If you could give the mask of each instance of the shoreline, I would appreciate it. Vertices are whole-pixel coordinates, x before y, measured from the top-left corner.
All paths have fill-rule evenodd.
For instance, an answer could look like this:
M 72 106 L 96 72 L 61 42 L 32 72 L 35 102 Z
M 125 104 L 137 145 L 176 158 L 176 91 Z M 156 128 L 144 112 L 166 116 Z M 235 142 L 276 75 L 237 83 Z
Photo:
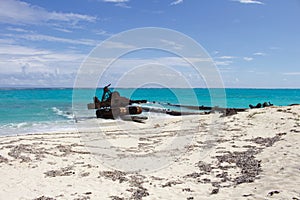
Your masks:
M 300 199 L 300 190 L 296 188 L 300 183 L 299 171 L 300 145 L 300 105 L 296 106 L 272 107 L 253 109 L 230 116 L 220 118 L 220 114 L 193 116 L 170 117 L 151 121 L 151 123 L 141 124 L 130 122 L 116 122 L 114 126 L 101 127 L 94 119 L 79 128 L 79 134 L 75 132 L 35 134 L 16 136 L 0 136 L 0 199 L 59 199 L 233 199 L 262 199 L 266 198 L 283 199 Z M 150 158 L 152 165 L 142 165 L 139 161 L 147 163 Z M 108 144 L 101 143 L 104 136 Z

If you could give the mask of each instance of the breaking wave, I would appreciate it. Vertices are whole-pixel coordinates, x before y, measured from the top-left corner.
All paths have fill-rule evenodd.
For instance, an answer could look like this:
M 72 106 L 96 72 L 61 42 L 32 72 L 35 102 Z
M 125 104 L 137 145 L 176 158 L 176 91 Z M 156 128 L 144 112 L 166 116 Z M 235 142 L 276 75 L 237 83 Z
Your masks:
M 59 109 L 60 108 L 54 107 L 51 108 L 54 113 L 59 116 L 63 117 L 67 119 L 74 119 L 74 114 L 73 116 L 72 112 L 68 111 L 64 111 Z

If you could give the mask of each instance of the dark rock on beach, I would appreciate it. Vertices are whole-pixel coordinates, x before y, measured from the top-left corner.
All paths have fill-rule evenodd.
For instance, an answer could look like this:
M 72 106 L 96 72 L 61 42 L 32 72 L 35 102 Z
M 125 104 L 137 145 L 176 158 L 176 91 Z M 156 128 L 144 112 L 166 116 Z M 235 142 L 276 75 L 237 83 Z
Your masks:
M 272 191 L 268 193 L 269 196 L 273 196 L 275 194 L 279 194 L 280 192 L 276 190 Z
M 225 110 L 221 116 L 221 117 L 230 116 L 237 114 L 237 110 L 233 108 L 227 108 L 229 109 L 225 109 Z
M 211 193 L 212 194 L 217 194 L 219 192 L 219 188 L 216 188 L 212 190 Z
M 263 104 L 259 103 L 255 106 L 251 104 L 249 106 L 251 109 L 256 108 L 263 108 L 271 106 L 272 106 L 274 105 L 269 102 L 264 102 Z

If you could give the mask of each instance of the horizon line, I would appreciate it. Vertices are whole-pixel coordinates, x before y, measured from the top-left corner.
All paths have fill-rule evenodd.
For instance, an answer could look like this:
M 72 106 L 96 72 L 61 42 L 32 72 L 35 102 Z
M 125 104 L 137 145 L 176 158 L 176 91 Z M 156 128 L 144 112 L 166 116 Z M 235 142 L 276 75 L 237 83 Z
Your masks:
M 209 87 L 211 88 L 203 87 L 187 87 L 189 88 L 181 87 L 172 87 L 168 88 L 162 87 L 143 87 L 139 88 L 135 87 L 112 87 L 110 88 L 117 89 L 300 89 L 300 87 L 226 87 L 222 88 L 218 87 Z M 91 87 L 62 87 L 58 86 L 46 87 L 39 87 L 21 86 L 12 87 L 10 86 L 5 86 L 1 87 L 0 85 L 0 89 L 101 89 L 104 87 L 95 87 L 97 88 Z

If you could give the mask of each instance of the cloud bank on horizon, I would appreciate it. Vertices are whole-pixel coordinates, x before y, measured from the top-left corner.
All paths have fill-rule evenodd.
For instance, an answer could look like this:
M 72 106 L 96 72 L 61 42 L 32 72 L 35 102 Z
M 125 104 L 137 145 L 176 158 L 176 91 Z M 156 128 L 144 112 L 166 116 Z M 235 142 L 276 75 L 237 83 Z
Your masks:
M 7 0 L 1 2 L 0 23 L 0 87 L 72 87 L 78 70 L 83 61 L 96 46 L 106 39 L 120 32 L 134 28 L 147 27 L 161 27 L 175 30 L 183 33 L 192 38 L 205 48 L 216 64 L 226 87 L 269 87 L 300 88 L 300 72 L 298 55 L 300 55 L 300 27 L 298 26 L 300 17 L 300 3 L 296 0 L 282 2 L 278 1 L 258 0 L 195 1 L 187 0 L 171 0 L 162 2 L 155 0 L 144 1 L 132 0 L 80 0 L 75 4 L 68 0 L 60 2 L 24 0 Z M 119 66 L 125 68 L 149 63 L 154 60 L 158 63 L 172 67 L 191 79 L 200 79 L 187 70 L 186 64 L 177 56 L 156 50 L 147 53 L 139 52 L 118 60 Z M 127 48 L 126 42 L 112 43 L 110 47 Z M 205 87 L 202 81 L 195 81 L 194 87 Z M 182 48 L 175 43 L 173 48 Z M 170 43 L 173 41 L 161 41 Z M 109 76 L 110 80 L 115 77 Z

